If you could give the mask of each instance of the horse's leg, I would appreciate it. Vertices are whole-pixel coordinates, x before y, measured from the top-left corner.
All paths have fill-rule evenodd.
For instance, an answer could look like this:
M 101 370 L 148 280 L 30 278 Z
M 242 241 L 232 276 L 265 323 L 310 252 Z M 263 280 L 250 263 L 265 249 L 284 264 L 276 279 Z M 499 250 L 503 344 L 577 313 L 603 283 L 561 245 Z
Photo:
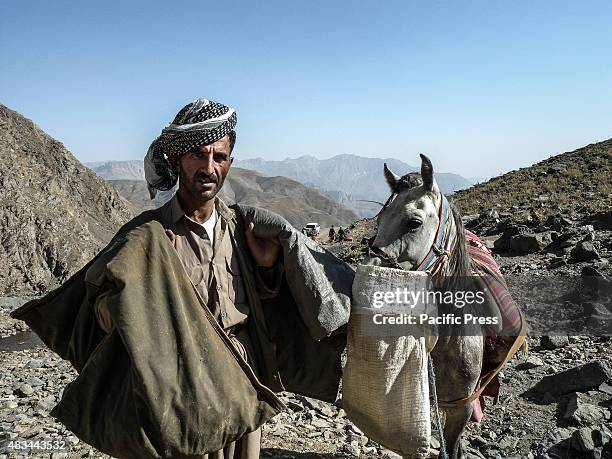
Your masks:
M 432 352 L 435 367 L 437 396 L 439 401 L 450 401 L 464 398 L 472 394 L 476 387 L 480 376 L 482 365 L 483 337 L 455 337 L 440 337 Z M 462 457 L 460 438 L 472 414 L 472 404 L 468 405 L 455 408 L 445 408 L 446 420 L 444 428 L 444 437 L 446 448 L 450 458 L 454 459 Z

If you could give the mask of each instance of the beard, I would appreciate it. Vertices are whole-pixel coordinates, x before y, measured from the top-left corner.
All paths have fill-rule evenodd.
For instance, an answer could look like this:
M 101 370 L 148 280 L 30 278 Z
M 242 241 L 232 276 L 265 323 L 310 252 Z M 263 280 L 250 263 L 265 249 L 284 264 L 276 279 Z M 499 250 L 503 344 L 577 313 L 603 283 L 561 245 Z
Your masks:
M 187 176 L 182 169 L 179 172 L 179 183 L 181 187 L 184 187 L 189 194 L 198 201 L 203 203 L 209 201 L 215 197 L 222 188 L 224 181 L 224 177 L 220 177 L 217 173 L 208 174 L 201 172 L 197 172 L 191 177 Z

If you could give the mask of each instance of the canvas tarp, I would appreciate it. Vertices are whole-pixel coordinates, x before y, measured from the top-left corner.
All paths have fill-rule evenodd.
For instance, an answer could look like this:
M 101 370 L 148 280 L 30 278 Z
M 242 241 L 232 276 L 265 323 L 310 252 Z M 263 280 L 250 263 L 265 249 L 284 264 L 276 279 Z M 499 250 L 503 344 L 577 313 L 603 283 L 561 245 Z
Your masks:
M 202 454 L 220 449 L 226 444 L 255 429 L 283 407 L 268 387 L 264 386 L 240 356 L 199 298 L 154 212 L 147 212 L 126 225 L 103 251 L 78 273 L 56 290 L 19 308 L 11 315 L 25 321 L 51 349 L 73 364 L 80 375 L 65 388 L 62 399 L 51 413 L 83 440 L 104 452 L 117 457 L 165 457 Z M 289 266 L 282 293 L 264 309 L 269 345 L 275 355 L 280 387 L 328 400 L 335 398 L 340 378 L 340 357 L 346 340 L 342 325 L 348 321 L 350 290 L 353 274 L 350 267 L 304 239 L 281 218 L 261 209 L 243 208 L 237 212 L 236 238 L 240 239 L 249 220 L 256 222 L 256 236 L 274 233 L 282 241 L 285 266 Z M 107 336 L 98 326 L 91 308 L 102 285 L 110 283 L 114 289 L 108 302 L 115 327 Z M 302 276 L 294 263 L 311 264 L 312 275 Z M 316 285 L 326 272 L 332 278 Z M 299 285 L 310 286 L 301 291 Z

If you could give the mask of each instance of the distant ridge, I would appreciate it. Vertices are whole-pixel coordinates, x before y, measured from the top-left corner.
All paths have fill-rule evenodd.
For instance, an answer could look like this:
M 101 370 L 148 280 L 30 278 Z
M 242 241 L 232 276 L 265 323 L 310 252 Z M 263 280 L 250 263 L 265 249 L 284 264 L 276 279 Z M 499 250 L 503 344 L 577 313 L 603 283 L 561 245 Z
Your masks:
M 143 161 L 141 160 L 128 160 L 124 161 L 110 161 L 88 162 L 83 164 L 92 170 L 101 177 L 107 180 L 145 180 Z
M 372 216 L 379 210 L 378 205 L 359 201 L 363 200 L 384 201 L 389 194 L 389 190 L 383 175 L 383 164 L 386 163 L 397 174 L 401 175 L 420 170 L 394 158 L 383 159 L 377 158 L 370 158 L 349 154 L 341 154 L 328 159 L 320 160 L 312 156 L 301 156 L 297 158 L 290 158 L 280 161 L 265 160 L 261 158 L 236 160 L 235 165 L 244 168 L 254 170 L 269 176 L 283 176 L 291 178 L 307 185 L 315 187 L 338 202 L 352 209 L 362 216 Z M 468 187 L 473 183 L 460 175 L 449 173 L 435 173 L 442 190 L 447 193 Z
M 275 212 L 286 218 L 291 224 L 299 229 L 308 222 L 318 222 L 324 227 L 332 225 L 347 225 L 359 219 L 359 216 L 352 211 L 343 207 L 317 190 L 307 187 L 296 181 L 283 177 L 266 177 L 256 172 L 232 167 L 219 196 L 228 204 L 236 202 L 265 208 Z M 157 207 L 171 198 L 173 192 L 166 192 L 159 194 L 154 201 L 150 200 L 145 181 L 139 180 L 111 180 L 109 181 L 132 206 L 134 212 Z

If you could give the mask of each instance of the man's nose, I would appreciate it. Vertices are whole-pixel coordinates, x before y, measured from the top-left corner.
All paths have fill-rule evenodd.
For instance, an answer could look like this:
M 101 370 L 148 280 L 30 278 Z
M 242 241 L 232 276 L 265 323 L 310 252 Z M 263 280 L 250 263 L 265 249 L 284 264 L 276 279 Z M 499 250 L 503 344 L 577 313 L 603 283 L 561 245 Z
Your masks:
M 214 166 L 213 153 L 209 153 L 205 155 L 203 159 L 204 163 L 202 167 L 206 173 L 210 175 L 214 173 L 215 171 Z

